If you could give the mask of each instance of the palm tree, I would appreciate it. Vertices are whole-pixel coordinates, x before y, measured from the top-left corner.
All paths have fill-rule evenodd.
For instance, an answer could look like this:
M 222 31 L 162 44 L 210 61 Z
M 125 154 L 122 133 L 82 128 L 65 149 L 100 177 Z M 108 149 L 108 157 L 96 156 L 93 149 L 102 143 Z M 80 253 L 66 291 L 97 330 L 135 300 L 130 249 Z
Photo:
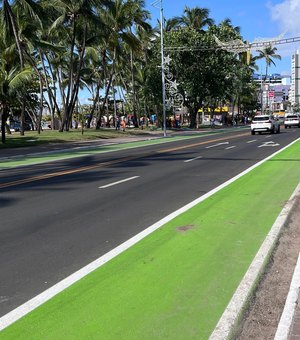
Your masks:
M 142 50 L 142 44 L 137 35 L 140 30 L 149 29 L 152 27 L 145 22 L 149 15 L 148 11 L 143 11 L 144 1 L 140 0 L 133 0 L 125 2 L 121 0 L 116 0 L 108 10 L 99 12 L 101 19 L 109 29 L 103 42 L 101 47 L 102 51 L 101 55 L 105 56 L 105 61 L 102 65 L 104 78 L 103 83 L 105 87 L 105 92 L 101 107 L 97 119 L 97 127 L 100 126 L 101 117 L 104 112 L 104 106 L 110 92 L 113 80 L 118 78 L 118 70 L 127 69 L 127 65 L 130 65 L 131 73 L 131 79 L 127 82 L 131 84 L 131 88 L 133 95 L 135 92 L 134 66 L 136 56 L 140 55 Z M 137 100 L 135 94 L 133 101 L 135 104 Z M 134 106 L 134 114 L 136 117 L 136 106 Z M 136 26 L 133 33 L 132 26 Z M 126 65 L 121 66 L 124 61 Z M 126 53 L 127 58 L 123 58 Z
M 265 76 L 264 80 L 266 83 L 266 81 L 268 77 L 268 68 L 272 65 L 276 66 L 276 65 L 273 59 L 276 59 L 281 60 L 281 56 L 277 54 L 276 55 L 277 48 L 270 45 L 270 46 L 265 47 L 263 50 L 258 50 L 256 51 L 260 54 L 254 58 L 257 60 L 262 59 L 264 59 L 266 64 L 265 72 Z M 263 99 L 262 95 L 263 91 L 261 87 L 261 100 L 262 112 L 263 110 Z M 267 98 L 267 103 L 268 101 L 268 96 Z
M 179 18 L 178 19 L 180 26 L 187 27 L 195 29 L 199 31 L 202 31 L 206 26 L 210 26 L 214 24 L 214 20 L 213 19 L 209 17 L 209 9 L 205 8 L 196 7 L 192 8 L 185 6 L 184 11 L 184 15 Z
M 276 66 L 276 65 L 273 59 L 276 59 L 281 60 L 281 56 L 277 54 L 276 55 L 277 48 L 270 45 L 270 46 L 265 47 L 263 50 L 258 50 L 256 51 L 260 54 L 254 58 L 256 58 L 256 60 L 263 59 L 265 59 L 266 65 L 265 80 L 267 79 L 268 73 L 268 68 L 272 65 Z
M 140 105 L 138 96 L 138 92 L 136 86 L 135 74 L 140 63 L 139 62 L 146 54 L 142 55 L 144 50 L 145 46 L 142 45 L 143 38 L 147 38 L 146 43 L 152 31 L 151 26 L 147 21 L 150 17 L 150 13 L 144 9 L 145 5 L 145 0 L 133 0 L 131 10 L 131 18 L 128 28 L 130 33 L 133 34 L 132 29 L 133 27 L 135 30 L 137 39 L 139 39 L 139 44 L 133 45 L 132 44 L 128 45 L 130 49 L 130 58 L 131 78 L 133 97 L 133 108 L 134 120 L 137 127 L 138 125 L 138 118 L 137 111 L 140 112 Z M 139 61 L 135 59 L 135 55 L 141 57 Z M 146 36 L 144 33 L 149 34 Z
M 65 58 L 66 57 L 68 61 L 68 66 L 65 70 L 67 74 L 64 73 L 60 83 L 64 108 L 64 112 L 60 128 L 60 131 L 69 130 L 72 119 L 72 113 L 76 105 L 81 79 L 81 72 L 84 65 L 86 48 L 94 32 L 97 28 L 101 27 L 102 23 L 96 15 L 96 8 L 101 6 L 109 1 L 103 0 L 96 3 L 94 0 L 53 0 L 48 4 L 56 11 L 57 17 L 52 26 L 50 32 L 54 34 L 53 31 L 58 31 L 61 45 L 67 46 Z

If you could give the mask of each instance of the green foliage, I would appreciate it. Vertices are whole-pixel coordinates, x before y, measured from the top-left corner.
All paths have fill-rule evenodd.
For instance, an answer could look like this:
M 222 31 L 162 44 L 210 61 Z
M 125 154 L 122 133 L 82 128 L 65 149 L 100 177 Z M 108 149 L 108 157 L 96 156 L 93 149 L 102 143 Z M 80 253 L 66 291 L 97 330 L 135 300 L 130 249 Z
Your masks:
M 162 113 L 162 88 L 160 34 L 149 24 L 150 14 L 145 9 L 145 1 L 139 0 L 64 1 L 60 0 L 4 1 L 1 9 L 0 48 L 1 81 L 4 72 L 24 69 L 24 73 L 15 78 L 11 85 L 11 89 L 20 85 L 21 79 L 29 81 L 30 74 L 29 69 L 36 75 L 30 79 L 34 82 L 27 87 L 28 98 L 42 90 L 47 96 L 41 97 L 41 105 L 50 107 L 52 116 L 59 115 L 62 124 L 66 124 L 74 109 L 81 89 L 88 88 L 94 100 L 92 114 L 99 105 L 100 92 L 105 93 L 103 99 L 110 95 L 112 87 L 118 88 L 127 108 L 138 116 L 144 113 Z M 225 19 L 217 26 L 209 15 L 209 9 L 197 7 L 191 8 L 184 6 L 182 16 L 171 18 L 165 21 L 166 26 L 164 32 L 165 56 L 169 54 L 172 60 L 168 70 L 178 85 L 177 91 L 184 96 L 185 103 L 193 116 L 201 104 L 213 107 L 238 98 L 247 102 L 252 100 L 250 77 L 255 67 L 255 57 L 249 67 L 245 61 L 245 56 L 231 53 L 217 48 L 215 35 L 222 41 L 242 40 L 239 27 L 234 27 L 229 19 Z M 97 111 L 98 119 L 104 109 L 104 99 L 101 109 Z M 179 50 L 169 50 L 170 47 L 184 47 Z M 267 63 L 278 56 L 273 53 Z M 8 86 L 3 83 L 0 87 Z

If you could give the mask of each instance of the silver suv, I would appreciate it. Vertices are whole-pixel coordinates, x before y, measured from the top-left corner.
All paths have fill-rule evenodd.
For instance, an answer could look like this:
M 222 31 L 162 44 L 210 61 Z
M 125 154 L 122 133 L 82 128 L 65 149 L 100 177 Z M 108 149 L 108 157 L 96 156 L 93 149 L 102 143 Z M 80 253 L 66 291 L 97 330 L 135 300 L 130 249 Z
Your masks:
M 300 116 L 296 114 L 292 114 L 292 113 L 290 114 L 286 114 L 284 121 L 284 127 L 287 128 L 287 127 L 291 128 L 292 126 L 296 126 L 300 128 Z
M 279 120 L 272 115 L 258 115 L 253 118 L 253 119 L 251 123 L 251 133 L 253 136 L 256 132 L 260 133 L 264 132 L 275 133 L 280 133 L 280 124 Z

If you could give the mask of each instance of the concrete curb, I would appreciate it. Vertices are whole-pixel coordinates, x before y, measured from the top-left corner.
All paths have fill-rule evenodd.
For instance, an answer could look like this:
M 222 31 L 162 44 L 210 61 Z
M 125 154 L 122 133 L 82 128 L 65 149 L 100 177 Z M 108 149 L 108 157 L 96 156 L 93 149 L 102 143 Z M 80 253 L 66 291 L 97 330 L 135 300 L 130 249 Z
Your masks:
M 294 315 L 297 304 L 297 300 L 299 295 L 300 271 L 300 252 L 299 254 L 297 262 L 294 272 L 289 291 L 284 308 L 282 315 L 280 319 L 276 334 L 275 335 L 274 340 L 284 340 L 288 339 L 289 334 L 293 320 Z
M 279 235 L 289 216 L 294 204 L 296 196 L 300 195 L 300 183 L 297 187 L 277 218 L 255 257 L 233 296 L 220 319 L 215 329 L 209 339 L 214 340 L 226 339 L 230 338 L 236 327 L 245 307 L 250 299 L 257 284 L 260 276 L 274 247 Z M 281 340 L 286 338 L 279 337 L 277 340 Z

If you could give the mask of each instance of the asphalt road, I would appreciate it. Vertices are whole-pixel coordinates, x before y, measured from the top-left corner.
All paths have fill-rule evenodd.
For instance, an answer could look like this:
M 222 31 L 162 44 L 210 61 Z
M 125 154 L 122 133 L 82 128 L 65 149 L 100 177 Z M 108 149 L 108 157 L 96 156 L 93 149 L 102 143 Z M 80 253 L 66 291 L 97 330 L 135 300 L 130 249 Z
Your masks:
M 239 130 L 162 144 L 62 161 L 0 171 L 0 309 L 0 317 L 107 252 L 165 216 L 202 195 L 288 144 L 300 136 L 300 129 L 283 130 L 280 134 L 270 135 L 266 134 L 251 136 L 249 130 Z

